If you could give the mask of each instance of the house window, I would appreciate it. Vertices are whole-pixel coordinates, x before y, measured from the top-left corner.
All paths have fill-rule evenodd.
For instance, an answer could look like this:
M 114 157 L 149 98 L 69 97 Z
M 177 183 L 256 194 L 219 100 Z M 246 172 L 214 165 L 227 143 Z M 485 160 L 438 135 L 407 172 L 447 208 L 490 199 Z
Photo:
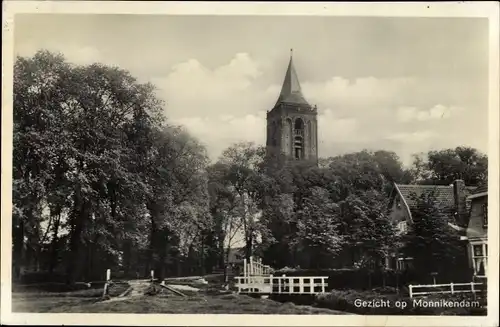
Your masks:
M 397 209 L 401 209 L 401 202 L 399 197 L 397 197 L 396 200 L 396 205 Z
M 487 203 L 486 203 L 482 205 L 483 215 L 483 227 L 487 227 L 488 217 L 488 207 Z
M 405 270 L 411 268 L 411 263 L 413 259 L 414 258 L 409 257 L 403 258 L 405 257 L 400 257 L 397 259 L 396 268 L 398 270 Z
M 478 243 L 472 244 L 472 263 L 475 277 L 476 276 L 485 276 L 486 272 L 487 264 L 487 244 L 488 243 L 484 242 L 482 243 Z
M 402 221 L 398 223 L 397 228 L 399 232 L 403 233 L 407 232 L 407 221 Z

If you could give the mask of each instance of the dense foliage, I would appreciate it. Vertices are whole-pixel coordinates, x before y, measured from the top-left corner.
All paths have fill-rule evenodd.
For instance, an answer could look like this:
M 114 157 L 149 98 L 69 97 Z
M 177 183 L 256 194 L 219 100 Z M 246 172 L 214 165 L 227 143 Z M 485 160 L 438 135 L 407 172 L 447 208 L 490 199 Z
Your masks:
M 238 143 L 227 148 L 216 163 L 209 164 L 204 146 L 182 128 L 168 123 L 164 114 L 169 111 L 156 96 L 154 85 L 140 83 L 125 70 L 98 64 L 83 66 L 70 65 L 59 55 L 40 50 L 33 58 L 17 58 L 14 73 L 13 236 L 13 265 L 15 278 L 21 277 L 23 270 L 47 271 L 53 275 L 64 276 L 68 282 L 103 279 L 107 267 L 128 276 L 147 275 L 154 268 L 156 276 L 205 273 L 227 265 L 231 248 L 242 244 L 244 256 L 259 255 L 272 267 L 330 268 L 353 267 L 372 269 L 382 268 L 384 257 L 398 239 L 388 215 L 388 196 L 394 183 L 447 183 L 456 178 L 464 178 L 469 185 L 484 183 L 487 172 L 487 158 L 474 149 L 464 148 L 429 153 L 428 158 L 418 157 L 413 167 L 405 169 L 395 153 L 387 151 L 362 151 L 319 160 L 320 164 L 288 162 L 266 156 L 265 148 L 251 143 Z M 408 241 L 408 251 L 418 252 L 416 239 L 424 234 L 431 240 L 431 232 L 446 236 L 443 226 L 434 226 L 424 218 L 439 215 L 431 202 L 415 216 L 424 216 L 416 226 Z M 447 238 L 431 244 L 436 263 L 450 256 L 439 251 Z
M 166 124 L 163 114 L 163 104 L 157 99 L 153 85 L 139 83 L 127 72 L 117 68 L 95 64 L 88 66 L 72 66 L 61 57 L 41 50 L 32 58 L 18 58 L 15 65 L 14 90 L 13 219 L 14 271 L 18 277 L 22 267 L 37 269 L 64 270 L 69 282 L 81 279 L 103 278 L 105 267 L 121 267 L 128 273 L 136 273 L 137 269 L 155 267 L 161 273 L 172 257 L 189 259 L 189 252 L 196 248 L 197 235 L 208 226 L 205 149 L 182 129 Z

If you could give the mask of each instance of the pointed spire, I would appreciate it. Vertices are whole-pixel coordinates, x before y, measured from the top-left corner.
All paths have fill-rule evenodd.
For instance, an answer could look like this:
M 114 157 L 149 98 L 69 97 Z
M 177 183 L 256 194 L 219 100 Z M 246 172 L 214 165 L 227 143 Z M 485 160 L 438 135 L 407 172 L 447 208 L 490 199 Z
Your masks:
M 298 77 L 293 64 L 293 49 L 290 49 L 290 59 L 289 63 L 283 84 L 277 104 L 282 103 L 309 105 L 302 94 L 301 88 Z

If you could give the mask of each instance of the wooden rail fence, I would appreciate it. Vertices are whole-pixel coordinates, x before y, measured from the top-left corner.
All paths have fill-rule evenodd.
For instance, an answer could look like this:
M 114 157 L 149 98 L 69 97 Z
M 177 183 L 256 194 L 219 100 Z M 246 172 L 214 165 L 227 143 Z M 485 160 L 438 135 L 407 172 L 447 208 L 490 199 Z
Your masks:
M 304 277 L 300 276 L 282 276 L 280 277 L 271 275 L 269 276 L 241 276 L 235 277 L 238 293 L 284 294 L 313 294 L 324 293 L 327 285 L 327 281 L 328 277 L 322 276 L 310 276 Z
M 409 285 L 409 294 L 411 298 L 419 296 L 429 295 L 434 294 L 445 294 L 468 293 L 478 293 L 483 292 L 482 283 L 469 282 L 471 283 L 457 283 L 441 284 L 419 285 Z M 423 291 L 415 292 L 415 289 L 428 289 L 427 291 Z

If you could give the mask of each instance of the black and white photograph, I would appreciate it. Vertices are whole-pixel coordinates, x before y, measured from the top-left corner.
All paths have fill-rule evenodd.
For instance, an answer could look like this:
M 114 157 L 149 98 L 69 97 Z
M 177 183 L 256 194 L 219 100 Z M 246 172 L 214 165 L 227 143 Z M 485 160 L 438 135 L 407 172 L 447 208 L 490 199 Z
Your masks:
M 26 323 L 32 313 L 48 321 L 62 312 L 76 318 L 63 324 L 100 323 L 99 317 L 109 317 L 104 324 L 147 324 L 151 316 L 163 323 L 186 324 L 175 315 L 190 315 L 190 325 L 219 324 L 202 316 L 233 317 L 220 324 L 315 325 L 369 325 L 417 325 L 431 321 L 437 325 L 498 326 L 498 150 L 498 3 L 326 4 L 286 3 L 211 3 L 123 2 L 7 1 L 4 11 L 12 10 L 4 23 L 2 52 L 11 59 L 3 61 L 2 145 L 2 323 Z

